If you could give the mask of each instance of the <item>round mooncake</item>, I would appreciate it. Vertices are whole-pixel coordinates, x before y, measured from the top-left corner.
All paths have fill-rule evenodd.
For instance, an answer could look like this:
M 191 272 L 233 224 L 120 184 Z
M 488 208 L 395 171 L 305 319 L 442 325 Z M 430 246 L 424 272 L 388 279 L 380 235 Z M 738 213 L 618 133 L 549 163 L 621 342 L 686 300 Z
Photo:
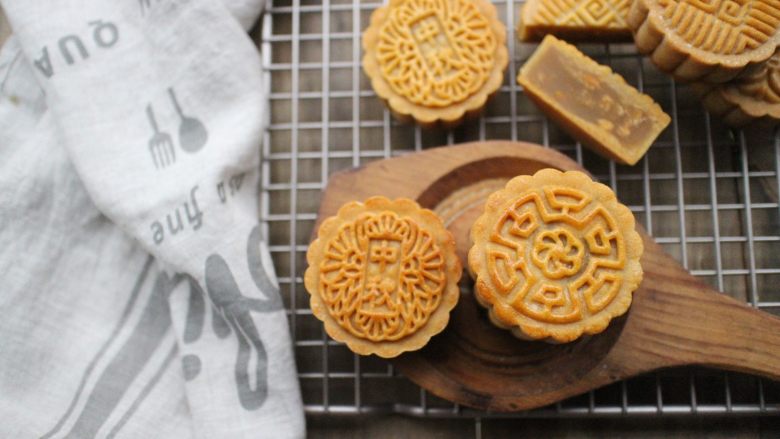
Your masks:
M 692 89 L 702 97 L 702 101 L 706 109 L 732 127 L 740 127 L 750 124 L 758 124 L 758 129 L 780 125 L 780 52 L 777 52 L 760 68 L 750 74 L 743 75 L 727 83 L 713 86 L 709 84 L 701 83 L 693 84 Z
M 592 181 L 586 174 L 576 171 L 561 172 L 553 169 L 543 169 L 532 176 L 524 175 L 510 180 L 504 188 L 492 194 L 486 203 L 485 210 L 472 227 L 471 236 L 473 244 L 469 253 L 469 267 L 476 282 L 475 295 L 480 304 L 488 309 L 491 322 L 510 331 L 519 338 L 541 340 L 559 343 L 572 341 L 584 334 L 595 334 L 605 330 L 611 319 L 625 313 L 630 305 L 633 292 L 643 279 L 640 261 L 644 245 L 635 227 L 634 216 L 627 207 L 619 203 L 613 191 L 605 185 Z
M 346 343 L 351 350 L 362 355 L 374 354 L 388 358 L 423 347 L 431 337 L 444 329 L 459 298 L 458 282 L 462 273 L 462 266 L 456 255 L 454 238 L 434 213 L 421 207 L 414 201 L 402 198 L 392 201 L 383 197 L 371 197 L 363 203 L 352 202 L 342 206 L 337 215 L 326 219 L 319 228 L 317 239 L 312 242 L 307 253 L 309 266 L 305 274 L 305 285 L 310 295 L 310 306 L 314 315 L 323 322 L 327 332 L 333 339 Z
M 626 21 L 634 32 L 635 42 L 639 51 L 647 55 L 661 70 L 671 73 L 677 80 L 716 83 L 725 82 L 741 74 L 744 70 L 760 66 L 772 56 L 780 43 L 780 2 L 771 0 L 634 0 Z
M 492 94 L 499 88 L 503 80 L 503 73 L 508 64 L 508 52 L 505 46 L 506 30 L 498 18 L 496 8 L 487 0 L 390 0 L 388 5 L 378 8 L 372 15 L 370 24 L 363 34 L 363 67 L 379 97 L 385 101 L 396 116 L 403 120 L 413 119 L 425 126 L 440 124 L 451 126 L 463 120 L 464 116 L 478 113 Z

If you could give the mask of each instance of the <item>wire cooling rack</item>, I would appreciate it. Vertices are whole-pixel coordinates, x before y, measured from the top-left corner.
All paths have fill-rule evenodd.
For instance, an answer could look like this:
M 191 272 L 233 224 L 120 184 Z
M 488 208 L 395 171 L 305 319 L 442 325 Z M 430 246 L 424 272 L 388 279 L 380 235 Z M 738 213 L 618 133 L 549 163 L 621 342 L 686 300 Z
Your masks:
M 780 414 L 780 385 L 754 377 L 699 368 L 670 369 L 621 382 L 545 408 L 509 415 L 482 412 L 455 405 L 431 395 L 397 373 L 389 363 L 375 357 L 359 357 L 327 337 L 319 321 L 311 315 L 302 281 L 307 246 L 316 218 L 320 196 L 330 173 L 433 146 L 485 139 L 525 140 L 554 148 L 579 161 L 601 181 L 611 186 L 662 246 L 694 274 L 727 293 L 769 313 L 780 314 L 780 209 L 777 202 L 780 185 L 780 136 L 767 131 L 731 131 L 707 115 L 686 86 L 675 83 L 636 53 L 632 45 L 579 45 L 583 51 L 624 76 L 628 82 L 654 97 L 674 120 L 642 161 L 633 167 L 621 166 L 592 154 L 556 128 L 528 100 L 513 78 L 535 46 L 517 42 L 514 31 L 521 2 L 499 1 L 494 2 L 507 29 L 507 43 L 512 57 L 503 86 L 487 107 L 484 116 L 453 131 L 424 131 L 415 126 L 396 123 L 374 93 L 361 68 L 361 31 L 368 25 L 370 14 L 380 3 L 354 1 L 270 0 L 262 29 L 263 72 L 270 95 L 270 113 L 263 148 L 261 192 L 261 215 L 287 307 L 306 413 L 315 414 L 403 413 L 424 416 L 477 418 L 496 417 L 544 417 L 735 414 Z

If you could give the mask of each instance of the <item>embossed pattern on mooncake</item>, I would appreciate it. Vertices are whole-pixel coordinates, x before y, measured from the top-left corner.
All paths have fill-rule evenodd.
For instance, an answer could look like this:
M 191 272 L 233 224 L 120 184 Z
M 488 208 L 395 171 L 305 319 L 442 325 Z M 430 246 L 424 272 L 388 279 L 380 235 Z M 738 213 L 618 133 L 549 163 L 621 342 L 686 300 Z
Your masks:
M 571 41 L 620 41 L 631 40 L 631 31 L 626 22 L 626 18 L 631 5 L 631 0 L 526 0 L 521 13 L 521 18 L 518 28 L 519 38 L 523 41 L 540 41 L 545 35 L 550 34 Z
M 380 29 L 379 41 L 376 46 L 376 56 L 383 76 L 395 92 L 416 104 L 433 107 L 440 107 L 462 101 L 480 89 L 493 69 L 496 40 L 490 29 L 488 21 L 473 4 L 465 0 L 442 1 L 408 0 L 392 9 L 387 20 Z
M 628 24 L 635 32 L 636 43 L 641 52 L 651 54 L 651 59 L 663 70 L 673 73 L 679 80 L 705 80 L 709 82 L 724 82 L 736 76 L 750 64 L 763 63 L 774 53 L 780 39 L 777 31 L 780 26 L 780 0 L 636 0 L 629 13 Z
M 476 278 L 476 296 L 480 303 L 489 309 L 491 319 L 496 325 L 510 329 L 517 337 L 562 342 L 572 341 L 583 334 L 594 334 L 604 330 L 611 319 L 626 312 L 631 302 L 632 293 L 641 282 L 642 272 L 639 260 L 643 250 L 641 238 L 634 228 L 634 218 L 628 208 L 619 203 L 609 188 L 593 181 L 582 172 L 545 169 L 532 176 L 519 176 L 507 183 L 506 187 L 490 196 L 486 204 L 485 212 L 472 227 L 473 246 L 469 254 L 469 265 Z
M 332 317 L 345 329 L 355 336 L 375 341 L 397 340 L 406 336 L 423 326 L 440 303 L 446 280 L 442 251 L 429 232 L 420 228 L 411 218 L 401 218 L 393 212 L 384 212 L 377 214 L 366 214 L 351 222 L 343 224 L 335 237 L 326 244 L 324 257 L 319 266 L 321 297 Z
M 306 286 L 311 295 L 311 306 L 315 315 L 325 323 L 326 330 L 334 339 L 345 342 L 356 352 L 363 354 L 375 353 L 384 357 L 393 357 L 404 351 L 418 349 L 434 334 L 442 330 L 459 295 L 457 284 L 462 269 L 454 251 L 454 239 L 432 212 L 422 209 L 414 201 L 401 199 L 394 201 L 375 196 L 364 203 L 351 203 L 344 206 L 336 217 L 328 219 L 319 230 L 317 240 L 311 245 L 307 256 L 310 266 L 305 275 Z
M 439 120 L 455 123 L 468 112 L 480 109 L 489 95 L 499 87 L 508 60 L 503 26 L 497 17 L 495 7 L 486 0 L 392 0 L 389 5 L 379 8 L 372 16 L 372 21 L 363 38 L 365 54 L 363 62 L 364 68 L 379 96 L 387 101 L 393 111 L 401 116 L 410 116 L 423 124 Z
M 719 54 L 740 54 L 758 47 L 769 39 L 776 32 L 780 18 L 777 2 L 769 1 L 729 0 L 657 0 L 663 11 L 663 16 L 668 27 L 690 44 L 702 50 Z

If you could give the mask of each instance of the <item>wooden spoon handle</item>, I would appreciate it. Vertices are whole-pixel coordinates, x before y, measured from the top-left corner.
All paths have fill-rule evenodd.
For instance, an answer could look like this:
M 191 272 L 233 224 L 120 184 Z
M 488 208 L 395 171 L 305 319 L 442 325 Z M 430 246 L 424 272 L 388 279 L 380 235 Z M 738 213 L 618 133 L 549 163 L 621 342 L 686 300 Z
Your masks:
M 760 375 L 780 381 L 780 318 L 756 310 L 739 301 L 715 291 L 685 271 L 670 257 L 664 254 L 654 242 L 645 239 L 646 251 L 642 261 L 646 279 L 652 279 L 652 282 L 644 282 L 634 296 L 635 301 L 620 343 L 632 348 L 622 353 L 625 357 L 619 363 L 642 364 L 642 369 L 649 370 L 659 367 L 696 364 Z

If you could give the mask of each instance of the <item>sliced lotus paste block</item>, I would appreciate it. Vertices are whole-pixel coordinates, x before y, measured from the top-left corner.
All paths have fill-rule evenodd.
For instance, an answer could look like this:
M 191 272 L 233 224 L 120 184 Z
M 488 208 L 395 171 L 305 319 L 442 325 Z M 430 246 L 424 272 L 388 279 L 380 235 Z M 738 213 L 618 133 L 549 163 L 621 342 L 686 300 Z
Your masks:
M 431 337 L 444 329 L 459 298 L 458 282 L 463 268 L 455 252 L 455 240 L 436 215 L 409 199 L 390 200 L 383 197 L 371 197 L 364 203 L 352 202 L 342 206 L 337 215 L 326 219 L 319 228 L 317 239 L 312 242 L 307 253 L 308 268 L 304 280 L 313 314 L 324 323 L 325 330 L 333 339 L 346 343 L 351 350 L 362 355 L 375 354 L 386 359 L 423 347 Z
M 501 85 L 504 71 L 508 64 L 508 52 L 505 46 L 506 30 L 498 18 L 496 8 L 487 0 L 391 0 L 387 5 L 379 8 L 372 14 L 370 24 L 363 34 L 363 67 L 377 95 L 386 102 L 394 114 L 401 120 L 414 120 L 426 127 L 439 124 L 451 126 L 461 122 L 465 117 L 478 114 L 488 99 Z
M 628 22 L 635 34 L 635 41 L 640 52 L 647 54 L 660 69 L 683 81 L 703 81 L 715 83 L 725 82 L 737 76 L 746 69 L 765 62 L 772 56 L 780 42 L 780 2 L 776 0 L 636 0 L 629 11 Z
M 670 122 L 670 118 L 651 98 L 626 83 L 622 77 L 612 72 L 609 67 L 600 65 L 580 52 L 575 47 L 549 35 L 522 68 L 518 76 L 518 83 L 524 87 L 524 92 L 553 120 L 573 137 L 600 154 L 624 164 L 633 165 L 643 156 L 656 138 Z
M 521 41 L 541 41 L 545 35 L 551 34 L 569 41 L 591 42 L 613 42 L 632 41 L 632 34 L 626 20 L 631 4 L 631 0 L 526 0 L 520 15 L 520 22 L 518 26 L 518 34 Z
M 635 228 L 634 216 L 627 207 L 619 203 L 611 188 L 593 181 L 582 172 L 542 169 L 532 176 L 524 175 L 510 180 L 504 188 L 492 194 L 485 205 L 485 210 L 472 227 L 471 236 L 473 244 L 468 257 L 470 270 L 475 280 L 475 294 L 479 303 L 488 309 L 490 319 L 495 325 L 510 330 L 519 338 L 561 343 L 575 340 L 584 334 L 595 334 L 604 330 L 612 319 L 625 313 L 631 304 L 633 291 L 639 287 L 643 274 L 639 260 L 643 252 L 643 243 Z
M 748 124 L 754 123 L 766 126 L 774 126 L 780 124 L 780 52 L 777 52 L 760 68 L 748 75 L 743 75 L 736 79 L 727 83 L 714 86 L 703 83 L 694 84 L 693 89 L 702 96 L 704 107 L 732 127 L 741 127 Z

